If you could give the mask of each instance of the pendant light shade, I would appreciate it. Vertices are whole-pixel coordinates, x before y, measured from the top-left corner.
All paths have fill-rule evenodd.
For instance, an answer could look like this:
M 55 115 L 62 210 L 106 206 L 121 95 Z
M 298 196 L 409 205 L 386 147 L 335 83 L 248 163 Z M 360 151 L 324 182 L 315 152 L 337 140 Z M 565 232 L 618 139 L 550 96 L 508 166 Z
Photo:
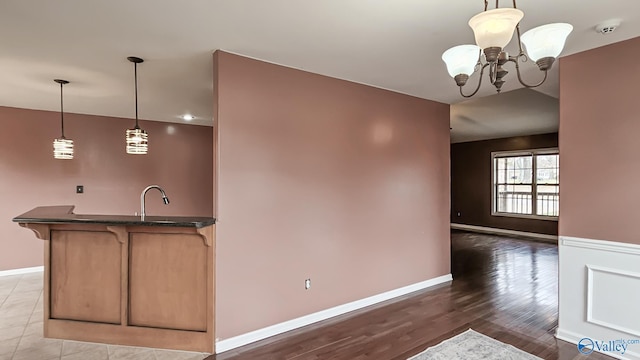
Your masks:
M 535 62 L 546 57 L 557 58 L 562 51 L 568 36 L 573 29 L 572 25 L 565 23 L 552 23 L 534 28 L 524 33 L 521 37 L 529 58 Z
M 468 75 L 469 76 L 473 74 L 475 67 L 478 62 L 480 52 L 480 48 L 475 45 L 461 45 L 450 48 L 442 54 L 442 59 L 445 63 L 450 76 L 453 77 L 460 74 Z
M 133 154 L 140 155 L 147 154 L 148 150 L 148 133 L 139 127 L 138 120 L 138 101 L 137 78 L 137 64 L 141 63 L 145 60 L 137 57 L 128 57 L 127 59 L 134 64 L 135 97 L 135 128 L 126 130 L 126 152 L 129 154 Z
M 148 150 L 148 134 L 143 130 L 138 127 L 126 130 L 126 152 L 129 154 L 147 154 Z
M 73 140 L 65 138 L 64 131 L 64 121 L 63 98 L 63 85 L 68 84 L 69 81 L 58 79 L 53 80 L 60 85 L 60 99 L 61 129 L 61 137 L 53 140 L 53 153 L 55 159 L 73 159 L 74 153 L 74 147 Z
M 525 14 L 521 10 L 513 8 L 499 8 L 482 12 L 476 15 L 469 20 L 469 25 L 473 30 L 477 45 L 483 50 L 489 48 L 496 47 L 502 49 L 510 42 L 514 33 L 516 27 Z

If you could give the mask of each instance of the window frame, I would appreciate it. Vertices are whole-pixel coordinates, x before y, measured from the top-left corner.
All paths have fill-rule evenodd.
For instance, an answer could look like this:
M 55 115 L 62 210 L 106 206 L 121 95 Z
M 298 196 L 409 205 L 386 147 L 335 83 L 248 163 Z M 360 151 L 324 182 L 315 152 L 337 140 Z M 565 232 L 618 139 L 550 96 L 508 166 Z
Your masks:
M 559 150 L 556 146 L 551 148 L 543 148 L 522 150 L 506 151 L 501 151 L 491 152 L 491 179 L 491 215 L 495 216 L 542 220 L 553 221 L 558 221 L 558 216 L 537 215 L 536 212 L 537 200 L 537 166 L 536 155 L 559 155 Z M 496 196 L 497 189 L 496 178 L 496 158 L 505 157 L 529 156 L 529 155 L 533 157 L 532 162 L 532 205 L 531 203 L 532 214 L 523 214 L 500 212 L 497 211 Z M 559 180 L 558 182 L 558 188 L 560 185 Z

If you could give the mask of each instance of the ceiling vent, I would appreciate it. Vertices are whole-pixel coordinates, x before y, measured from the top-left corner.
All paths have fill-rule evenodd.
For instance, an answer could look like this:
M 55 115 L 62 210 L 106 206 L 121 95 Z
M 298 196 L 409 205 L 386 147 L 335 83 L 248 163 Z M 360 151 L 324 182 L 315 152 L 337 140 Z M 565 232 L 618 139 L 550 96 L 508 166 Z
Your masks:
M 614 20 L 609 20 L 597 25 L 595 28 L 598 33 L 605 35 L 612 33 L 614 31 L 620 26 L 621 22 L 621 21 L 616 19 Z

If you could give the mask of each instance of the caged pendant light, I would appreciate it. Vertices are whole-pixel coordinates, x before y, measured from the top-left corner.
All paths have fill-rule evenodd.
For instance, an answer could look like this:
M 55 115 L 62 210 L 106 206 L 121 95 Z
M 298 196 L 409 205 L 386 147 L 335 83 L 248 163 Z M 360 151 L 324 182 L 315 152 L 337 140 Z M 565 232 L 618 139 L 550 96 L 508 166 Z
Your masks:
M 70 82 L 66 80 L 57 79 L 53 80 L 60 85 L 60 100 L 61 130 L 61 137 L 54 139 L 53 144 L 53 153 L 55 159 L 73 159 L 74 153 L 74 147 L 73 140 L 65 138 L 64 131 L 64 121 L 63 98 L 63 86 Z
M 128 57 L 127 59 L 134 64 L 135 93 L 135 128 L 126 130 L 126 152 L 129 154 L 147 154 L 148 150 L 148 136 L 147 132 L 140 128 L 138 122 L 138 97 L 137 74 L 137 65 L 143 62 L 143 59 L 136 57 Z

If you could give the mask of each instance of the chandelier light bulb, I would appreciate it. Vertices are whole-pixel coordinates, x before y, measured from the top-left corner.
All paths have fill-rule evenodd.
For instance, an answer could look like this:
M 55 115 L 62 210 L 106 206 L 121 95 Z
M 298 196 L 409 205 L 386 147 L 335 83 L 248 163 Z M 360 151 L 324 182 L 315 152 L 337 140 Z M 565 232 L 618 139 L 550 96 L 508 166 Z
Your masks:
M 513 8 L 500 8 L 482 12 L 476 15 L 469 20 L 469 25 L 473 30 L 477 45 L 483 50 L 488 48 L 495 47 L 502 49 L 511 41 L 515 28 L 523 17 L 524 13 L 520 10 Z
M 530 59 L 535 62 L 546 57 L 555 58 L 559 56 L 563 49 L 567 38 L 573 29 L 572 25 L 565 23 L 552 23 L 534 28 L 526 32 L 521 36 L 521 40 L 525 48 Z
M 450 48 L 442 54 L 442 59 L 446 64 L 448 72 L 451 77 L 461 74 L 468 75 L 468 76 L 472 75 L 479 58 L 480 48 L 476 45 L 461 45 Z

